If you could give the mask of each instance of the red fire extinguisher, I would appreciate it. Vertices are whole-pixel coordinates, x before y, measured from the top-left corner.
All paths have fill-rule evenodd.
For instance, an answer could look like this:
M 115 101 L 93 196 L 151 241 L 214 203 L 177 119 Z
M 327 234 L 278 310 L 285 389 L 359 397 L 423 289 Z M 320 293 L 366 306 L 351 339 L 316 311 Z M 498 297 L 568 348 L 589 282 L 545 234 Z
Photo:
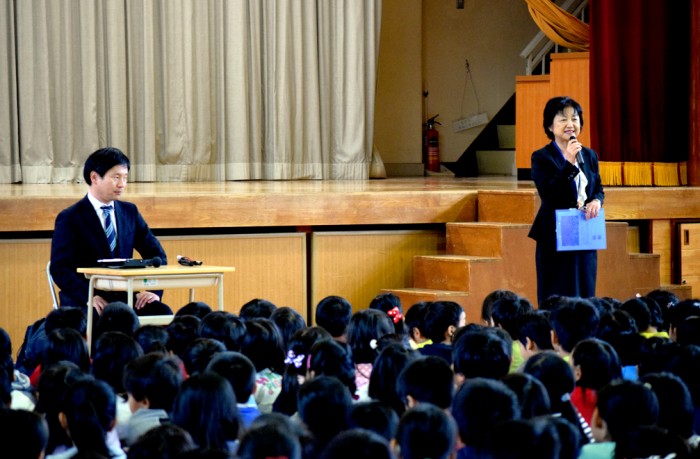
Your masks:
M 434 125 L 442 125 L 435 119 L 440 115 L 436 115 L 426 121 L 425 144 L 427 151 L 427 169 L 432 172 L 440 172 L 439 142 L 439 134 Z

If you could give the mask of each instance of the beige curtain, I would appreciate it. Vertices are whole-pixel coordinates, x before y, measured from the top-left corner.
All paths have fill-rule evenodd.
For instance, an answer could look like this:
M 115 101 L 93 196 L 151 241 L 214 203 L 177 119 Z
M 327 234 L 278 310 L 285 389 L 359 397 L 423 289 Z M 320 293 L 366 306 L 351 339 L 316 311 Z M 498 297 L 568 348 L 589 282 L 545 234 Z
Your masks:
M 1 70 L 0 89 L 16 98 L 16 105 L 0 115 L 0 182 L 53 183 L 81 180 L 81 166 L 87 154 L 107 144 L 123 149 L 132 160 L 131 181 L 208 181 L 262 179 L 367 179 L 372 150 L 375 77 L 381 10 L 381 0 L 111 0 L 0 0 L 4 13 L 0 23 L 7 32 L 0 39 L 3 62 L 17 62 L 17 69 Z
M 590 35 L 589 25 L 585 23 L 561 8 L 557 4 L 550 0 L 524 0 L 528 5 L 529 11 L 533 19 L 544 34 L 551 40 L 561 46 L 579 51 L 589 51 Z

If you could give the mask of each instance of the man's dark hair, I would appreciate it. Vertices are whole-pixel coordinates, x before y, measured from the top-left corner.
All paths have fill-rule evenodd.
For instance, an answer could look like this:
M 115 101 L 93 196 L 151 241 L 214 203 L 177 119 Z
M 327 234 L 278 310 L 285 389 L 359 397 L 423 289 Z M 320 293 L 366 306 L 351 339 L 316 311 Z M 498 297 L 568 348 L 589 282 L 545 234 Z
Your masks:
M 129 171 L 130 167 L 130 160 L 122 151 L 117 148 L 111 147 L 107 147 L 98 150 L 92 153 L 86 160 L 84 165 L 83 176 L 86 184 L 91 185 L 90 175 L 93 170 L 101 177 L 114 166 L 120 165 L 125 166 Z

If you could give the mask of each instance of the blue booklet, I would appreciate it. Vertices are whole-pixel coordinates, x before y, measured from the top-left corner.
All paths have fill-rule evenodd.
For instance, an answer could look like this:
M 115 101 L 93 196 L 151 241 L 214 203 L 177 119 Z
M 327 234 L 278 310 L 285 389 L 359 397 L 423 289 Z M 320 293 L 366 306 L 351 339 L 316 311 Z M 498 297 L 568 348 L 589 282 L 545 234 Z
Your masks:
M 564 209 L 555 211 L 556 217 L 556 229 L 557 251 L 590 250 L 599 250 L 607 248 L 605 218 L 604 209 L 601 208 L 598 217 L 586 220 L 585 213 L 577 209 Z

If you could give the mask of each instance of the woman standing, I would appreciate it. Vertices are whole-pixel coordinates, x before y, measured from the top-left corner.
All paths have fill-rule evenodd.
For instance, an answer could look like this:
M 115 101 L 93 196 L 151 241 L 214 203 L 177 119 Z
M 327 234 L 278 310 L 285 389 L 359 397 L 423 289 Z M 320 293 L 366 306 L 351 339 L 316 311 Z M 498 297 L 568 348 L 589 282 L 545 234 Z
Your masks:
M 568 97 L 554 97 L 548 101 L 544 109 L 543 124 L 544 130 L 551 142 L 533 153 L 531 159 L 531 174 L 541 199 L 541 205 L 528 236 L 536 240 L 536 259 L 538 303 L 542 304 L 549 296 L 556 295 L 587 298 L 595 296 L 597 268 L 597 254 L 596 250 L 557 251 L 555 210 L 576 208 L 585 213 L 586 219 L 597 218 L 604 199 L 604 194 L 599 173 L 598 157 L 594 151 L 584 147 L 577 139 L 584 124 L 581 106 L 574 100 Z

